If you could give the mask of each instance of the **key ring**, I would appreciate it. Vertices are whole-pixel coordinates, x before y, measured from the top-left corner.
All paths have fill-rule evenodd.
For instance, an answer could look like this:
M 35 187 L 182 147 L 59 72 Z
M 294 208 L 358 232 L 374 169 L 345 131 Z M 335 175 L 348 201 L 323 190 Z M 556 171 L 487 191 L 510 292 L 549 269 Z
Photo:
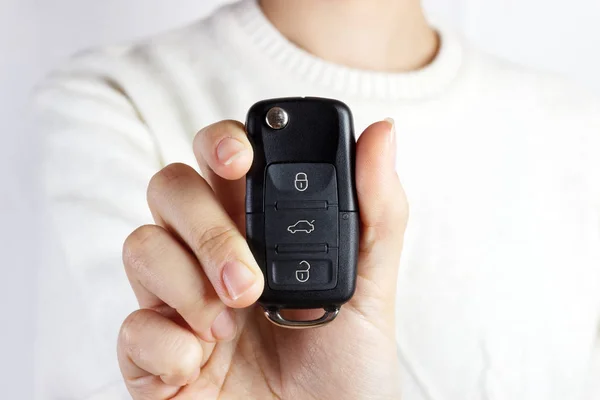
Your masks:
M 341 307 L 337 306 L 333 306 L 329 307 L 324 307 L 324 314 L 319 318 L 312 320 L 305 321 L 289 320 L 282 316 L 279 308 L 265 308 L 264 313 L 267 319 L 274 324 L 280 327 L 291 329 L 305 329 L 319 327 L 326 325 L 335 319 L 339 313 Z

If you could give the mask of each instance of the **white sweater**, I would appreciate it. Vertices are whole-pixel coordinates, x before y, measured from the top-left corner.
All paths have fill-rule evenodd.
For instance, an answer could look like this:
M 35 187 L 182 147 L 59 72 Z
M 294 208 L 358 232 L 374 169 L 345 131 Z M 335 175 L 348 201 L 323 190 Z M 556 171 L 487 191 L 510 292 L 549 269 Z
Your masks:
M 181 162 L 196 166 L 190 142 L 200 127 L 225 118 L 244 120 L 246 111 L 256 101 L 271 97 L 308 95 L 341 99 L 353 109 L 358 133 L 370 123 L 388 116 L 396 119 L 398 134 L 398 170 L 411 206 L 397 296 L 397 336 L 406 400 L 535 400 L 600 399 L 600 102 L 557 78 L 520 68 L 475 50 L 458 35 L 440 27 L 441 50 L 432 64 L 416 72 L 394 74 L 356 70 L 325 62 L 294 46 L 276 31 L 252 0 L 222 8 L 208 18 L 182 29 L 137 43 L 114 46 L 81 54 L 38 86 L 34 108 L 46 141 L 44 176 L 48 206 L 61 256 L 43 265 L 40 280 L 39 338 L 37 344 L 37 393 L 39 399 L 128 399 L 120 377 L 115 354 L 116 337 L 122 320 L 137 306 L 120 261 L 124 237 L 138 225 L 152 222 L 144 196 L 149 177 L 168 163 Z

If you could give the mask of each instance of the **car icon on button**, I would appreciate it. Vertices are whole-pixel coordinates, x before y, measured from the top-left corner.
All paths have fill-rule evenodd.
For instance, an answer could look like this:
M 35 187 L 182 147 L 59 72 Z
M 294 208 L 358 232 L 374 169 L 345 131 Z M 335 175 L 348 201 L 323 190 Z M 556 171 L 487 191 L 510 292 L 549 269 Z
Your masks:
M 312 233 L 315 230 L 314 221 L 301 220 L 290 226 L 286 229 L 291 233 L 294 234 L 298 232 L 303 232 L 308 234 Z

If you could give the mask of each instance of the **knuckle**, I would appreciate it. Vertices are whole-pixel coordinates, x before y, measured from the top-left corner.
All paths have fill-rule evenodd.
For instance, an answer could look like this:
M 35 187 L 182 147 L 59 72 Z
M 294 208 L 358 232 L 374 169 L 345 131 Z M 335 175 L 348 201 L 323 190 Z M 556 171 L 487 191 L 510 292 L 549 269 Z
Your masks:
M 405 194 L 401 189 L 401 195 L 396 197 L 396 198 L 400 197 L 400 201 L 396 201 L 392 207 L 391 206 L 392 212 L 392 217 L 396 224 L 400 227 L 406 227 L 409 218 L 410 210 L 409 204 Z
M 236 228 L 220 225 L 216 225 L 195 234 L 198 254 L 206 254 L 210 257 L 216 258 L 219 257 L 226 257 L 233 249 L 234 240 L 237 236 Z
M 211 139 L 216 140 L 227 136 L 228 137 L 234 136 L 237 137 L 241 136 L 245 136 L 245 130 L 244 125 L 237 121 L 231 120 L 224 120 L 214 125 L 214 129 L 209 132 Z
M 166 166 L 154 176 L 159 179 L 168 182 L 177 180 L 184 176 L 188 175 L 193 172 L 193 169 L 189 166 L 185 164 L 181 163 L 173 163 Z
M 191 335 L 178 335 L 174 340 L 174 344 L 178 349 L 177 363 L 173 365 L 169 375 L 187 377 L 193 373 L 202 363 L 203 353 L 202 348 L 197 339 Z
M 172 163 L 163 168 L 152 177 L 149 183 L 147 195 L 148 199 L 153 199 L 167 189 L 179 184 L 179 182 L 188 177 L 194 171 L 191 167 L 182 163 Z
M 137 348 L 137 339 L 139 336 L 141 329 L 147 322 L 149 318 L 149 310 L 137 310 L 127 316 L 123 323 L 122 323 L 118 338 L 119 346 L 123 348 L 130 354 Z
M 409 205 L 404 197 L 402 201 L 392 204 L 386 207 L 385 217 L 381 217 L 369 224 L 362 223 L 361 232 L 360 251 L 364 253 L 372 253 L 383 246 L 388 246 L 391 242 L 396 246 L 403 241 L 404 234 L 408 223 L 409 215 Z
M 408 221 L 410 216 L 410 207 L 408 202 L 404 202 L 404 203 L 400 210 L 400 217 L 401 219 L 404 223 L 405 225 Z
M 394 222 L 395 225 L 401 227 L 405 226 L 408 220 L 409 216 L 409 207 L 408 202 L 404 201 L 392 207 L 391 215 L 392 214 L 391 218 Z
M 363 225 L 361 232 L 361 238 L 359 243 L 360 247 L 359 248 L 361 253 L 369 254 L 372 253 L 374 247 L 378 240 L 377 227 L 370 225 Z
M 207 127 L 203 132 L 205 136 L 211 139 L 220 138 L 226 136 L 230 136 L 235 135 L 236 137 L 238 133 L 244 132 L 244 126 L 240 122 L 233 120 L 223 120 L 218 122 Z
M 144 225 L 133 231 L 126 239 L 123 246 L 122 258 L 126 269 L 130 269 L 134 271 L 138 271 L 144 268 L 148 264 L 148 260 L 157 247 L 157 242 L 164 233 L 162 228 L 155 225 Z

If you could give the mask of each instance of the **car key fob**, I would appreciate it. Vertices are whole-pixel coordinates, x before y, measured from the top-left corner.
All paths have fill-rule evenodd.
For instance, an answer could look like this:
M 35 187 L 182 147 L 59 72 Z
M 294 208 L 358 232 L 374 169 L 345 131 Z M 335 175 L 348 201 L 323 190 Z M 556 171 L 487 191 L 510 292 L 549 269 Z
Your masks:
M 283 98 L 262 101 L 251 107 L 247 117 L 246 127 L 254 152 L 254 161 L 247 175 L 246 186 L 246 233 L 248 244 L 265 277 L 265 289 L 259 301 L 268 319 L 278 325 L 291 328 L 303 328 L 324 325 L 336 317 L 342 305 L 352 297 L 356 285 L 359 238 L 359 223 L 358 204 L 355 185 L 355 144 L 352 116 L 348 107 L 340 101 L 318 98 Z M 289 320 L 281 315 L 281 309 L 311 309 L 324 308 L 323 317 L 308 321 Z

